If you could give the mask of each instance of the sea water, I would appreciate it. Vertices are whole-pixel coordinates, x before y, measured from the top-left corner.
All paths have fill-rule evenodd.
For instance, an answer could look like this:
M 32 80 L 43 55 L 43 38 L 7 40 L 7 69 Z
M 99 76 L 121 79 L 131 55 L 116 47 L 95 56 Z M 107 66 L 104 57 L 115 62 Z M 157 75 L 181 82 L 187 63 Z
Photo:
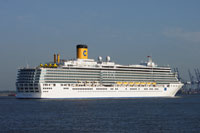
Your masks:
M 187 95 L 185 96 L 177 96 L 173 98 L 144 98 L 122 99 L 17 99 L 14 97 L 10 97 L 4 96 L 0 97 L 0 132 L 63 132 L 70 133 L 83 132 L 122 133 L 156 132 L 161 133 L 170 132 L 184 132 L 189 133 L 194 132 L 200 132 L 200 95 Z

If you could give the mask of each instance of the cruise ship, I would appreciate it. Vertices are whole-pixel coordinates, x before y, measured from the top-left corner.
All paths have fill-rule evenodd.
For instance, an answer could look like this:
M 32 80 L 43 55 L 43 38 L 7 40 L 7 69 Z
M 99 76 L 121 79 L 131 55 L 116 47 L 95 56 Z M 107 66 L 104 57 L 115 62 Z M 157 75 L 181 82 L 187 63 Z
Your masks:
M 37 67 L 32 68 L 26 67 L 18 69 L 16 84 L 16 91 L 17 89 L 16 98 L 65 98 L 70 99 L 81 98 L 127 98 L 150 97 L 174 97 L 178 91 L 183 85 L 177 78 L 177 73 L 173 72 L 169 66 L 162 67 L 157 65 L 153 62 L 151 57 L 149 56 L 147 62 L 136 65 L 122 65 L 112 62 L 109 56 L 107 56 L 105 61 L 103 61 L 102 57 L 98 57 L 97 62 L 93 59 L 88 59 L 88 46 L 81 44 L 77 46 L 77 58 L 72 60 L 68 60 L 60 59 L 60 54 L 54 54 L 54 60 L 47 63 L 38 65 Z

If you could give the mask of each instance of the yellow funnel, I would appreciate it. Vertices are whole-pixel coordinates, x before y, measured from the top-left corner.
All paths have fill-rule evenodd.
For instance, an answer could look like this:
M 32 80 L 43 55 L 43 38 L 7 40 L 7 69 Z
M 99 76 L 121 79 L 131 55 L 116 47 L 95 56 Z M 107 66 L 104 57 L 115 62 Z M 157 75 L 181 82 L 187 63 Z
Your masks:
M 77 59 L 88 59 L 88 49 L 87 45 L 77 45 Z

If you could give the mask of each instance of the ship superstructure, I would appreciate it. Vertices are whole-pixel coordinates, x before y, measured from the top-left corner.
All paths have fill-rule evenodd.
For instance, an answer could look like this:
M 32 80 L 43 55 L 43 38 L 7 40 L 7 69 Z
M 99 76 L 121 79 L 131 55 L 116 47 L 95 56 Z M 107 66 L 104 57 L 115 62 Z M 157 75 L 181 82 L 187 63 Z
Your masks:
M 98 62 L 92 59 L 88 59 L 88 49 L 87 45 L 77 45 L 77 59 L 73 60 L 61 60 L 59 54 L 54 54 L 54 61 L 45 64 L 41 64 L 35 68 L 20 68 L 18 72 L 17 80 L 16 84 L 17 92 L 17 98 L 112 98 L 143 97 L 173 97 L 182 86 L 182 84 L 177 78 L 177 74 L 172 72 L 170 67 L 160 67 L 155 64 L 149 56 L 148 62 L 137 65 L 122 65 L 116 64 L 110 60 L 109 56 L 106 57 L 106 61 L 104 62 L 101 57 L 98 57 Z

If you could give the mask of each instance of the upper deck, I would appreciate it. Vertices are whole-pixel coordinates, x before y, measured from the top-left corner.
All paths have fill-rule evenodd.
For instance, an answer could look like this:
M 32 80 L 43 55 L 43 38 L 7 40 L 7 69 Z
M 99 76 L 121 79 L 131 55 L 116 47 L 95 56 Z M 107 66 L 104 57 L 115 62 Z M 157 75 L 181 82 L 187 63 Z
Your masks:
M 172 72 L 169 66 L 162 67 L 157 65 L 153 62 L 151 57 L 148 57 L 148 61 L 140 64 L 134 65 L 123 65 L 117 64 L 111 60 L 109 56 L 107 56 L 105 61 L 102 60 L 102 57 L 98 57 L 98 60 L 96 61 L 93 59 L 88 59 L 87 54 L 87 45 L 77 45 L 77 58 L 72 60 L 68 60 L 60 59 L 60 54 L 54 54 L 54 61 L 48 62 L 44 64 L 40 64 L 40 65 L 34 68 L 20 68 L 18 75 L 17 82 L 23 83 L 23 82 L 46 83 L 76 83 L 79 81 L 92 81 L 98 82 L 102 84 L 114 84 L 117 82 L 155 82 L 160 84 L 164 84 L 175 83 L 179 82 L 177 79 L 177 74 Z

